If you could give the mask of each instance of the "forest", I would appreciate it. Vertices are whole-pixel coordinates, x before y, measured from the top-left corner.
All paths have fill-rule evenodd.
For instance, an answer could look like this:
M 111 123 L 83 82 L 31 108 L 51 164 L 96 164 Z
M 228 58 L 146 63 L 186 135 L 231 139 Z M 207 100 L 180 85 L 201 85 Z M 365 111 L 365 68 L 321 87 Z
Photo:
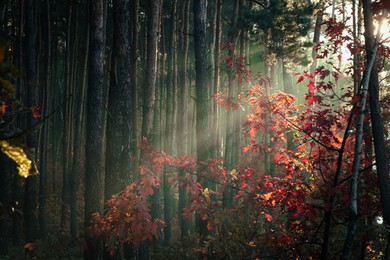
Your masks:
M 390 90 L 390 0 L 381 0 L 0 0 L 0 259 L 349 259 L 390 259 Z

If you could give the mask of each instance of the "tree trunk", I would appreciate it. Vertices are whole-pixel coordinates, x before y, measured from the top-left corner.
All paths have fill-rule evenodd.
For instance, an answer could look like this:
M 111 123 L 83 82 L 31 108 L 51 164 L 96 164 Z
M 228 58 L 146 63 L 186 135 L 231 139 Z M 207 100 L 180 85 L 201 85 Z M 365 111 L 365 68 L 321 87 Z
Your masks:
M 89 19 L 90 31 L 88 77 L 87 123 L 86 144 L 86 161 L 85 184 L 85 226 L 86 230 L 90 226 L 92 213 L 102 211 L 102 190 L 105 157 L 104 156 L 104 130 L 105 124 L 104 120 L 103 87 L 104 73 L 103 69 L 104 63 L 105 38 L 104 31 L 104 18 L 103 14 L 104 4 L 104 0 L 89 0 Z M 97 239 L 86 237 L 87 249 L 84 255 L 84 259 L 98 259 L 100 254 L 100 250 Z
M 12 208 L 11 201 L 11 181 L 12 175 L 11 166 L 15 167 L 11 160 L 4 153 L 0 152 L 0 165 L 1 170 L 0 179 L 0 188 L 1 192 L 0 197 L 0 259 L 9 259 L 9 247 L 8 243 L 9 235 L 11 234 L 10 230 L 10 226 L 8 222 L 8 219 L 11 213 L 10 209 Z M 17 175 L 15 172 L 15 178 Z
M 135 75 L 130 75 L 128 71 L 130 66 L 130 57 L 128 36 L 129 30 L 129 24 L 128 1 L 124 0 L 114 0 L 113 5 L 113 15 L 114 19 L 113 24 L 113 48 L 108 106 L 107 135 L 105 188 L 105 200 L 109 199 L 114 194 L 118 192 L 125 187 L 125 180 L 129 174 L 130 166 L 130 145 L 132 128 L 131 115 L 131 77 L 135 77 Z
M 139 123 L 139 99 L 137 73 L 138 60 L 139 32 L 140 28 L 139 21 L 139 0 L 130 1 L 130 29 L 130 56 L 131 60 L 130 64 L 131 86 L 131 113 L 132 119 L 131 119 L 133 131 L 131 133 L 131 138 L 132 142 L 131 149 L 131 153 L 135 158 L 139 159 L 139 149 L 140 131 L 141 131 Z M 137 159 L 132 163 L 133 167 L 137 164 Z M 130 182 L 133 180 L 127 180 Z
M 372 5 L 370 0 L 362 0 L 363 8 L 365 34 L 364 32 L 367 55 L 367 61 L 370 62 L 370 59 L 375 59 L 371 74 L 369 85 L 369 99 L 372 128 L 372 132 L 374 143 L 375 158 L 377 169 L 380 197 L 383 213 L 384 222 L 387 228 L 389 227 L 390 223 L 390 184 L 387 153 L 385 142 L 384 128 L 380 105 L 379 98 L 379 84 L 377 66 L 376 57 L 372 55 L 375 46 L 374 29 L 372 9 Z M 389 234 L 385 255 L 385 259 L 390 259 L 390 236 Z
M 145 77 L 144 97 L 143 106 L 143 115 L 141 135 L 147 137 L 152 144 L 154 135 L 152 131 L 153 129 L 154 108 L 155 104 L 156 73 L 157 67 L 157 50 L 159 39 L 160 17 L 160 10 L 161 0 L 154 1 L 150 0 L 147 3 L 147 32 L 148 30 L 147 39 Z
M 177 26 L 176 22 L 177 0 L 171 0 L 170 19 L 170 28 L 168 38 L 168 44 L 167 79 L 166 83 L 167 93 L 167 98 L 165 136 L 166 141 L 165 144 L 165 150 L 171 154 L 175 154 L 177 146 L 176 141 L 176 116 L 175 116 L 177 104 L 177 65 L 176 30 Z M 165 224 L 164 233 L 165 243 L 169 242 L 171 238 L 172 207 L 172 203 L 173 198 L 171 194 L 171 185 L 168 179 L 167 173 L 164 173 L 163 180 L 164 208 L 164 216 Z M 171 169 L 167 169 L 167 172 L 171 172 Z
M 198 174 L 198 181 L 202 186 L 203 188 L 207 188 L 209 184 L 202 176 L 207 169 L 200 163 L 207 161 L 209 157 L 210 141 L 208 119 L 208 101 L 209 97 L 207 83 L 208 85 L 207 72 L 206 27 L 206 0 L 197 0 L 193 2 L 194 22 L 194 35 L 195 57 L 195 65 L 196 79 L 195 83 L 196 87 L 196 147 L 197 161 L 199 165 Z M 205 220 L 202 220 L 199 214 L 197 214 L 197 228 L 201 237 L 201 241 L 205 240 L 208 234 L 207 224 Z
M 44 57 L 45 55 L 44 80 L 44 88 L 41 88 L 41 96 L 43 111 L 48 111 L 51 105 L 49 101 L 51 97 L 51 34 L 50 30 L 51 26 L 50 5 L 49 0 L 42 2 L 42 18 L 43 28 L 46 28 L 46 34 L 42 37 L 44 37 L 45 50 Z M 40 169 L 39 196 L 39 210 L 38 214 L 39 226 L 39 230 L 40 238 L 43 239 L 46 237 L 46 223 L 45 218 L 46 202 L 46 193 L 47 167 L 47 146 L 49 134 L 48 124 L 45 124 L 42 129 L 41 134 L 40 165 Z
M 177 138 L 180 143 L 178 146 L 178 155 L 180 156 L 188 153 L 188 131 L 187 127 L 188 109 L 188 98 L 187 100 L 188 92 L 187 75 L 188 53 L 189 48 L 188 39 L 188 32 L 190 4 L 189 0 L 184 0 L 182 8 L 182 17 L 179 51 L 178 49 L 179 58 L 178 56 L 179 78 L 179 106 L 182 112 L 177 114 L 178 118 L 178 138 Z M 182 217 L 183 210 L 188 204 L 187 192 L 184 186 L 183 180 L 186 176 L 185 171 L 179 171 L 179 195 L 178 216 L 180 224 L 181 237 L 183 238 L 188 236 L 189 232 L 188 219 Z
M 224 164 L 227 170 L 232 170 L 235 165 L 237 161 L 236 154 L 237 156 L 237 152 L 235 148 L 235 135 L 234 128 L 235 130 L 234 122 L 234 118 L 235 112 L 231 109 L 229 109 L 226 114 L 226 131 L 224 160 Z M 234 45 L 233 49 L 229 49 L 228 55 L 233 58 L 234 55 L 238 37 L 239 33 L 237 26 L 238 26 L 238 20 L 240 9 L 240 4 L 241 0 L 235 0 L 233 7 L 232 20 L 232 25 L 230 29 L 228 37 L 229 43 Z M 230 188 L 226 187 L 223 193 L 223 206 L 227 207 L 231 206 L 232 198 L 232 192 Z M 231 72 L 228 71 L 228 97 L 234 97 L 235 93 L 234 88 L 234 83 L 232 77 Z
M 70 111 L 72 103 L 73 95 L 71 88 L 72 88 L 72 66 L 74 65 L 72 59 L 72 52 L 74 44 L 73 31 L 73 27 L 72 25 L 74 17 L 73 13 L 75 12 L 73 4 L 69 3 L 68 11 L 67 28 L 66 50 L 65 69 L 64 90 L 63 101 L 62 105 L 63 107 L 62 114 L 63 118 L 63 122 L 62 149 L 62 172 L 63 176 L 62 181 L 62 194 L 61 217 L 61 226 L 65 228 L 66 222 L 66 214 L 67 208 L 69 204 L 70 192 L 70 177 L 69 170 L 70 154 L 71 126 L 71 121 Z
M 215 48 L 214 67 L 213 76 L 214 78 L 213 93 L 218 93 L 220 90 L 220 60 L 219 62 L 220 54 L 220 47 L 222 35 L 222 0 L 216 0 L 216 4 L 215 33 L 215 46 L 212 47 Z M 213 118 L 212 133 L 213 137 L 212 137 L 214 156 L 217 158 L 221 156 L 220 133 L 219 128 L 220 122 L 219 124 L 220 109 L 217 102 L 213 101 Z
M 25 5 L 26 24 L 25 33 L 26 37 L 25 38 L 26 70 L 27 90 L 27 107 L 31 108 L 38 103 L 36 67 L 36 35 L 37 31 L 36 26 L 36 2 L 32 0 L 26 0 Z M 37 215 L 36 208 L 37 210 L 36 191 L 36 176 L 32 176 L 27 178 L 25 185 L 24 210 L 25 236 L 26 243 L 30 243 L 36 241 L 37 227 Z M 37 144 L 37 132 L 31 132 L 27 137 L 27 148 L 30 155 L 30 159 L 35 163 L 35 159 Z M 29 113 L 27 116 L 27 130 L 37 122 L 37 119 L 33 118 Z
M 370 76 L 374 63 L 375 59 L 377 46 L 375 46 L 373 50 L 367 50 L 370 52 L 368 60 L 369 62 L 366 68 L 362 84 L 362 89 L 360 95 L 361 98 L 359 106 L 360 109 L 359 114 L 356 120 L 356 128 L 354 156 L 352 168 L 350 187 L 349 198 L 350 196 L 349 215 L 349 221 L 347 235 L 344 245 L 341 259 L 349 259 L 356 233 L 358 217 L 358 182 L 363 141 L 364 118 L 365 116 L 367 95 L 369 86 Z
M 70 234 L 73 240 L 77 239 L 78 235 L 78 201 L 77 196 L 79 184 L 79 166 L 82 159 L 81 156 L 82 152 L 81 142 L 83 138 L 83 126 L 85 110 L 84 106 L 85 102 L 86 83 L 85 78 L 87 67 L 89 44 L 89 34 L 87 21 L 83 20 L 82 27 L 80 35 L 87 35 L 82 49 L 85 56 L 80 55 L 79 63 L 83 65 L 79 70 L 79 76 L 80 84 L 77 84 L 78 87 L 75 92 L 74 121 L 73 155 L 73 159 L 71 168 L 70 179 Z M 84 6 L 82 10 L 82 14 L 87 14 L 87 6 Z
M 316 20 L 314 30 L 313 43 L 314 45 L 312 49 L 312 56 L 311 73 L 315 73 L 314 72 L 317 67 L 317 44 L 320 42 L 321 28 L 323 17 L 323 13 L 322 9 L 320 10 L 318 10 L 316 16 Z

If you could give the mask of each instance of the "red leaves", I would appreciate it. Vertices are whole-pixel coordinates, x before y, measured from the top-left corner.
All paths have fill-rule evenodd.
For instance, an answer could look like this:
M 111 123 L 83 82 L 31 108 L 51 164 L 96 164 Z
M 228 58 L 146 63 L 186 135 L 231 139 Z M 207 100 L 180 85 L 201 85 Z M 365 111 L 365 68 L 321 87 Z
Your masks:
M 208 221 L 207 224 L 207 230 L 210 231 L 212 230 L 212 225 L 211 221 Z
M 31 110 L 32 115 L 34 119 L 39 119 L 41 116 L 41 106 L 38 104 L 37 104 L 33 106 Z
M 270 214 L 266 213 L 265 212 L 264 216 L 266 220 L 270 222 L 271 220 L 272 222 L 272 216 Z
M 298 79 L 296 83 L 297 84 L 298 84 L 304 80 L 305 78 L 302 74 Z
M 141 175 L 145 175 L 146 173 L 145 166 L 144 165 L 140 165 L 139 168 L 139 174 Z
M 308 86 L 307 84 L 308 91 L 310 94 L 314 93 L 315 83 L 314 82 L 310 80 Z

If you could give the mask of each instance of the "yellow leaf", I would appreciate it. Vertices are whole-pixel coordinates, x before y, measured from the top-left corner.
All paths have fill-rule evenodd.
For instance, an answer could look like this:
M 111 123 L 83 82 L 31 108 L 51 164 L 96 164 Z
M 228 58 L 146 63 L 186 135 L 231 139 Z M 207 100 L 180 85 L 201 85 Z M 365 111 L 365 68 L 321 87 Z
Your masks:
M 10 145 L 7 141 L 2 140 L 1 139 L 0 144 L 1 151 L 5 154 L 10 158 L 16 162 L 19 175 L 26 178 L 32 174 L 28 173 L 30 172 L 31 166 L 31 160 L 29 160 L 26 154 L 22 148 L 20 147 L 15 147 Z
M 205 188 L 202 193 L 205 197 L 209 198 L 210 194 L 209 193 L 209 189 L 207 188 Z

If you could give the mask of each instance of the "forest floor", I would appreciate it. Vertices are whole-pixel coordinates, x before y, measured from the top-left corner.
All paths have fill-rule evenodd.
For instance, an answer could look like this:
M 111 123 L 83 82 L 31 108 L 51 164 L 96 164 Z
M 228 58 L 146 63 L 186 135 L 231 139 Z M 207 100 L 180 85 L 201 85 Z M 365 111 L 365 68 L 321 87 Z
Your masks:
M 69 230 L 69 207 L 66 208 L 65 213 L 65 217 L 67 225 L 61 226 L 61 219 L 62 212 L 61 205 L 61 198 L 56 195 L 48 195 L 46 202 L 46 218 L 47 232 L 45 240 L 38 240 L 34 243 L 22 246 L 11 246 L 9 252 L 9 259 L 35 259 L 39 260 L 43 259 L 54 260 L 63 260 L 68 259 L 74 260 L 83 259 L 83 250 L 80 240 L 72 241 Z M 82 223 L 82 208 L 79 206 L 79 223 Z

